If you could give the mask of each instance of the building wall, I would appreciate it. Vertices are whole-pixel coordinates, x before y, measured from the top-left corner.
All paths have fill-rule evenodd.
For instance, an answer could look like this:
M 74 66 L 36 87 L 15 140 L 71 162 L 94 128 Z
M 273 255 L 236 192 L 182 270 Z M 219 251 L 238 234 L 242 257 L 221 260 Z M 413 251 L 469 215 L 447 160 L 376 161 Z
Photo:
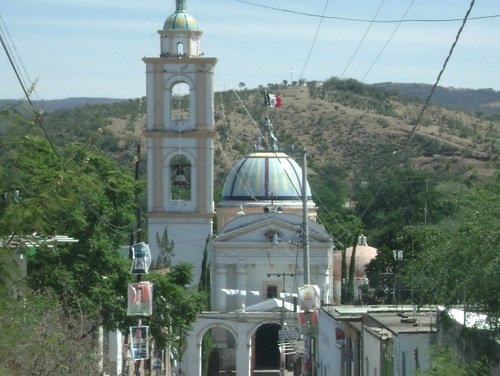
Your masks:
M 363 328 L 363 342 L 362 349 L 363 347 L 362 372 L 362 376 L 377 376 L 381 375 L 382 369 L 382 361 L 381 342 L 378 336 L 366 328 Z
M 412 376 L 417 369 L 426 370 L 430 369 L 430 353 L 431 339 L 430 334 L 426 333 L 419 334 L 417 333 L 400 333 L 394 337 L 393 344 L 394 366 L 394 376 Z
M 343 363 L 341 347 L 341 343 L 338 343 L 336 339 L 336 329 L 341 327 L 341 322 L 335 320 L 322 310 L 318 310 L 318 325 L 320 329 L 317 340 L 317 376 L 343 375 L 341 371 L 343 367 Z

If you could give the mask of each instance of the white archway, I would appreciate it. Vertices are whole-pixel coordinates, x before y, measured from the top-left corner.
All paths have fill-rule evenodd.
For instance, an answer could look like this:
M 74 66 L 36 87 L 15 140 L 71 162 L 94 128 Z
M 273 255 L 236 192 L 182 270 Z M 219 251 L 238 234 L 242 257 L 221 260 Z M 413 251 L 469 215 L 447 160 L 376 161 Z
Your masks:
M 267 324 L 279 324 L 280 316 L 280 312 L 251 312 L 239 311 L 230 313 L 210 312 L 205 312 L 199 316 L 190 333 L 188 338 L 186 351 L 183 356 L 182 361 L 182 371 L 184 375 L 195 376 L 201 376 L 202 353 L 201 355 L 203 337 L 211 328 L 222 328 L 226 330 L 234 336 L 236 347 L 236 376 L 251 376 L 254 361 L 252 351 L 255 344 L 254 342 L 255 334 L 260 326 Z

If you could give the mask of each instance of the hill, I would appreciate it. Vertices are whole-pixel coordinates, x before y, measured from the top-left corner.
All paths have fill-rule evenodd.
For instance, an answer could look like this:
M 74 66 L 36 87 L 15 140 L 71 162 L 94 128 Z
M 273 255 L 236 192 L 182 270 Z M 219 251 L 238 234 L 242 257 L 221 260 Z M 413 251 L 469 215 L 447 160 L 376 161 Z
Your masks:
M 444 106 L 467 111 L 487 114 L 491 115 L 495 114 L 500 116 L 500 92 L 494 90 L 490 88 L 486 89 L 473 89 L 446 87 L 437 87 L 432 98 L 432 102 Z M 395 83 L 387 82 L 389 83 L 382 83 L 374 84 L 374 86 L 382 88 L 386 90 L 392 91 L 402 96 L 419 98 L 423 100 L 427 98 L 433 86 L 427 84 Z
M 119 102 L 126 101 L 125 99 L 111 98 L 78 97 L 71 98 L 48 100 L 33 100 L 33 104 L 38 108 L 46 112 L 51 112 L 59 110 L 67 109 L 71 109 L 80 107 L 98 105 L 111 104 Z M 22 101 L 18 100 L 14 100 L 9 99 L 5 100 L 0 100 L 0 109 L 14 106 L 18 105 Z
M 366 85 L 354 80 L 331 79 L 322 83 L 310 82 L 307 86 L 271 85 L 257 89 L 215 93 L 215 120 L 218 136 L 216 143 L 216 169 L 218 182 L 222 183 L 230 167 L 242 156 L 252 150 L 259 132 L 258 126 L 267 116 L 271 119 L 282 150 L 307 148 L 310 174 L 319 178 L 332 175 L 350 184 L 368 179 L 375 174 L 386 174 L 397 164 L 408 163 L 431 172 L 440 179 L 468 180 L 491 176 L 498 168 L 500 122 L 498 118 L 449 108 L 434 104 L 428 107 L 419 124 L 415 123 L 423 106 L 422 101 L 373 85 Z M 141 142 L 144 155 L 145 102 L 142 98 L 103 105 L 91 105 L 45 113 L 43 121 L 55 143 L 88 142 L 106 151 L 109 155 L 125 164 L 134 160 L 137 142 Z M 283 101 L 283 107 L 275 109 L 264 107 L 263 90 L 280 95 Z
M 263 108 L 262 92 L 256 90 L 219 94 L 219 103 L 223 102 L 225 114 L 221 112 L 220 104 L 217 110 L 217 123 L 223 151 L 227 154 L 231 148 L 242 153 L 247 152 L 256 139 L 258 131 L 246 112 L 259 122 L 266 114 L 272 119 L 281 147 L 286 149 L 293 145 L 297 148 L 306 147 L 313 172 L 334 171 L 350 181 L 362 179 L 375 171 L 382 172 L 392 168 L 394 163 L 402 163 L 401 158 L 408 158 L 414 166 L 430 170 L 442 176 L 446 175 L 463 178 L 488 176 L 495 172 L 499 150 L 495 143 L 499 133 L 498 121 L 462 111 L 453 110 L 437 105 L 430 106 L 425 112 L 420 124 L 414 124 L 422 108 L 422 102 L 397 95 L 370 85 L 364 85 L 356 81 L 331 79 L 320 85 L 311 82 L 306 86 L 278 86 L 266 88 L 272 92 L 280 95 L 284 104 L 282 108 L 270 110 Z M 247 110 L 242 110 L 242 103 Z

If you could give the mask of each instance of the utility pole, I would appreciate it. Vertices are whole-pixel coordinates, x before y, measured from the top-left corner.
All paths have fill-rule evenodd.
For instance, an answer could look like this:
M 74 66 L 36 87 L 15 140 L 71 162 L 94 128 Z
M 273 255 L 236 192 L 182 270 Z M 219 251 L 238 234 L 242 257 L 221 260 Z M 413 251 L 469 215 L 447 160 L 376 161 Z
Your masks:
M 303 212 L 303 240 L 304 276 L 304 285 L 310 285 L 310 263 L 309 240 L 308 210 L 307 199 L 307 153 L 305 148 L 303 152 L 302 184 L 302 190 Z
M 280 321 L 280 331 L 281 337 L 283 335 L 286 322 L 285 303 L 286 281 L 286 277 L 293 277 L 296 275 L 293 273 L 288 273 L 284 272 L 282 273 L 268 273 L 267 275 L 268 277 L 275 276 L 279 278 L 282 277 L 283 282 L 282 283 L 282 295 L 283 293 Z M 286 360 L 285 347 L 284 345 L 285 339 L 279 338 L 283 345 L 282 352 L 280 349 L 280 375 L 283 376 L 285 375 L 285 366 Z
M 305 287 L 310 285 L 310 260 L 309 237 L 308 212 L 307 191 L 307 153 L 305 148 L 303 154 L 302 181 L 303 220 L 303 251 L 304 283 Z M 304 352 L 302 366 L 303 376 L 311 376 L 313 371 L 313 366 L 314 362 L 313 357 L 313 351 L 312 335 L 308 329 L 304 336 Z

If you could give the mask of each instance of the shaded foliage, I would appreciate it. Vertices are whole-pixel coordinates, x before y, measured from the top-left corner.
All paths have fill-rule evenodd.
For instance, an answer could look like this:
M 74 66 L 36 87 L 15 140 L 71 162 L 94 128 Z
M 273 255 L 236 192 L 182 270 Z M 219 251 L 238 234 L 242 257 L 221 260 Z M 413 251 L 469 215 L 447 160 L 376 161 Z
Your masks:
M 0 343 L 0 373 L 15 376 L 31 375 L 36 376 L 83 376 L 100 375 L 96 338 L 91 336 L 82 339 L 82 333 L 88 331 L 86 318 L 81 311 L 75 311 L 63 306 L 57 297 L 47 291 L 40 291 L 36 293 L 25 292 L 23 299 L 1 299 L 0 304 L 0 325 L 2 336 Z

